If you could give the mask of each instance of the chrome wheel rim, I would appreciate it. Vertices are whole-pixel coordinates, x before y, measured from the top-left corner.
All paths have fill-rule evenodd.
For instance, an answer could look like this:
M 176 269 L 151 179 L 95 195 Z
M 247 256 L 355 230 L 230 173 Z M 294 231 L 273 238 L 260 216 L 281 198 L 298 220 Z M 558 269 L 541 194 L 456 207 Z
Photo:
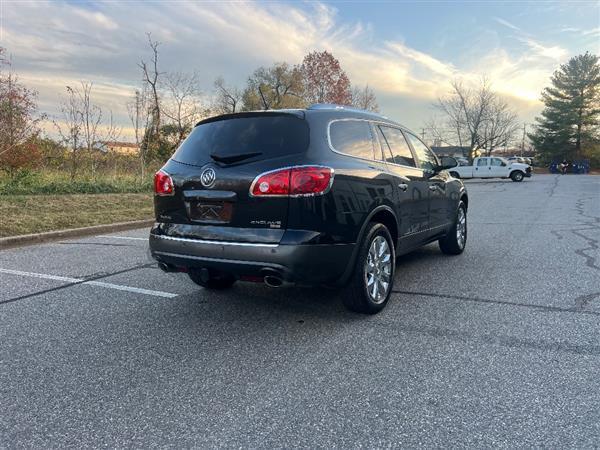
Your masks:
M 460 248 L 463 249 L 466 241 L 466 230 L 467 232 L 466 216 L 464 208 L 460 207 L 458 213 L 456 229 L 456 234 L 457 242 Z
M 369 249 L 365 263 L 365 278 L 366 288 L 369 296 L 374 303 L 379 304 L 386 300 L 391 283 L 392 269 L 392 251 L 386 239 L 382 236 L 377 236 L 372 242 Z

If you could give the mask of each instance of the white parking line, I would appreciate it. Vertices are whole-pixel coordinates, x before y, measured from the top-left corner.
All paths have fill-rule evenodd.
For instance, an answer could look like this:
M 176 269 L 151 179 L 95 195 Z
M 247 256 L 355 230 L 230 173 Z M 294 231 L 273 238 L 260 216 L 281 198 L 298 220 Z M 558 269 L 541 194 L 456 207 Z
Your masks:
M 82 279 L 67 277 L 21 271 L 0 268 L 0 273 L 3 273 L 22 276 L 60 281 L 71 283 L 85 284 L 123 291 L 138 293 L 154 296 L 168 298 L 173 298 L 179 296 L 176 294 L 160 291 L 151 290 L 127 286 L 92 280 L 87 281 Z
M 100 235 L 99 235 L 95 237 L 99 237 L 104 238 L 123 239 L 136 240 L 148 241 L 148 237 L 142 238 L 138 237 L 120 236 Z

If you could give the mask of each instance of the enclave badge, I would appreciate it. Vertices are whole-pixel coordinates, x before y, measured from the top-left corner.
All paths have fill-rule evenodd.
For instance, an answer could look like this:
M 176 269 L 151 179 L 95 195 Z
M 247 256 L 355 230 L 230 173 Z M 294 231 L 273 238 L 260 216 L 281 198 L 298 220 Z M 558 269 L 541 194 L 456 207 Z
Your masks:
M 202 185 L 207 188 L 212 186 L 215 182 L 216 178 L 216 174 L 213 168 L 207 168 L 201 173 L 200 180 Z

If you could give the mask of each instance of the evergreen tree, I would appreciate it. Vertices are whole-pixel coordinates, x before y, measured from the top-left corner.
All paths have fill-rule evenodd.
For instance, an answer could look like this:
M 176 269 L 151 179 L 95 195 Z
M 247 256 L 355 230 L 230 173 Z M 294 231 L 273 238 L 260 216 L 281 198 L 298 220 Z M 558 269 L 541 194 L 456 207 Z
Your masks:
M 529 136 L 537 151 L 541 153 L 546 159 L 574 159 L 585 157 L 595 159 L 599 158 L 600 130 L 600 66 L 598 56 L 587 53 L 572 58 L 551 76 L 552 85 L 544 89 L 542 96 L 545 107 L 540 116 L 536 118 L 537 124 L 533 132 Z

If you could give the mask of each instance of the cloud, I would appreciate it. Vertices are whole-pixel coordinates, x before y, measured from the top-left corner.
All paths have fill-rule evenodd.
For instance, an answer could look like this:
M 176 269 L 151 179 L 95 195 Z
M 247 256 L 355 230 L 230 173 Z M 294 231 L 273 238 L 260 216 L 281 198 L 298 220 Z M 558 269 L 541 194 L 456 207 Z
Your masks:
M 494 20 L 499 23 L 507 27 L 516 31 L 521 31 L 521 29 L 513 24 L 503 19 L 498 17 L 494 17 Z
M 112 110 L 123 125 L 128 123 L 125 105 L 140 82 L 139 61 L 150 57 L 145 32 L 152 31 L 152 38 L 161 42 L 159 63 L 162 70 L 198 71 L 202 85 L 208 92 L 216 76 L 223 75 L 229 84 L 243 85 L 247 77 L 256 67 L 282 61 L 298 64 L 306 53 L 316 50 L 330 50 L 338 59 L 355 84 L 368 84 L 376 91 L 382 105 L 392 105 L 385 113 L 390 116 L 405 114 L 401 106 L 421 104 L 421 111 L 411 109 L 410 117 L 416 122 L 430 111 L 431 101 L 446 92 L 450 80 L 459 77 L 474 79 L 486 72 L 499 89 L 522 102 L 536 103 L 541 88 L 557 62 L 567 55 L 562 47 L 544 45 L 530 37 L 523 37 L 518 27 L 498 16 L 493 20 L 521 34 L 519 38 L 527 47 L 520 55 L 492 45 L 487 37 L 476 44 L 466 42 L 461 54 L 472 53 L 460 65 L 409 45 L 399 38 L 380 42 L 374 36 L 372 24 L 359 21 L 342 22 L 334 7 L 321 3 L 191 2 L 177 2 L 177 8 L 166 2 L 126 2 L 76 3 L 41 1 L 33 3 L 8 3 L 4 5 L 3 44 L 14 56 L 14 67 L 25 83 L 39 91 L 40 109 L 57 116 L 60 96 L 64 93 L 64 86 L 82 80 L 95 81 L 94 97 L 104 108 Z
M 560 60 L 568 55 L 568 51 L 560 46 L 545 46 L 533 39 L 528 37 L 517 38 L 527 45 L 533 53 L 533 55 L 541 57 L 550 58 L 556 60 Z

